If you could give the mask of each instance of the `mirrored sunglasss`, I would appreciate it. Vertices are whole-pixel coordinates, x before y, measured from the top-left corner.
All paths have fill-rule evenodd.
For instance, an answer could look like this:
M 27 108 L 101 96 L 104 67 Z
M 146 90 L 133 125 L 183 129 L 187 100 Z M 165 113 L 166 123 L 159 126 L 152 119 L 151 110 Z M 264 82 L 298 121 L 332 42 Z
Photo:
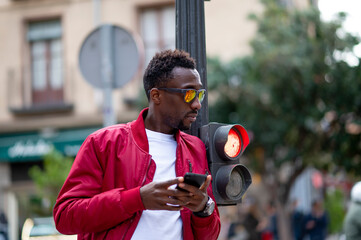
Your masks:
M 187 89 L 169 88 L 157 88 L 160 90 L 164 90 L 169 92 L 173 92 L 182 93 L 184 96 L 184 100 L 186 103 L 190 103 L 194 101 L 197 96 L 201 104 L 205 96 L 206 90 L 204 89 L 194 90 L 196 89 Z

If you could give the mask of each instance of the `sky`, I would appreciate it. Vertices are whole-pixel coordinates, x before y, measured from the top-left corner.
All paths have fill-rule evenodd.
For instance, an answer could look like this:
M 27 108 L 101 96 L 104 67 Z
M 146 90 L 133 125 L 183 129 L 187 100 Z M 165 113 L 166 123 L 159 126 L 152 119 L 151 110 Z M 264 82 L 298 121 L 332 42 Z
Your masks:
M 347 32 L 350 32 L 361 36 L 361 16 L 360 12 L 361 8 L 361 0 L 319 0 L 319 7 L 321 14 L 322 19 L 327 20 L 331 20 L 335 13 L 340 12 L 347 12 L 348 16 L 344 24 L 344 27 Z M 358 44 L 354 50 L 355 54 L 359 57 L 361 57 L 361 44 Z

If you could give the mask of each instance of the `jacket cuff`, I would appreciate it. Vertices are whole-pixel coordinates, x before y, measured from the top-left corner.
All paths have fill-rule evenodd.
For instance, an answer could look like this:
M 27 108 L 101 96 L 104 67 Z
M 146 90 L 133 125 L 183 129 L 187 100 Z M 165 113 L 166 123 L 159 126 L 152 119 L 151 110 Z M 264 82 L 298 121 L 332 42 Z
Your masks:
M 127 207 L 124 208 L 124 210 L 130 214 L 134 214 L 133 213 L 141 210 L 145 210 L 145 208 L 140 195 L 140 186 L 137 187 L 123 192 L 122 193 L 122 205 Z
M 192 222 L 196 228 L 202 228 L 209 227 L 209 226 L 213 221 L 216 210 L 215 209 L 211 216 L 205 217 L 199 217 L 193 214 L 191 214 Z

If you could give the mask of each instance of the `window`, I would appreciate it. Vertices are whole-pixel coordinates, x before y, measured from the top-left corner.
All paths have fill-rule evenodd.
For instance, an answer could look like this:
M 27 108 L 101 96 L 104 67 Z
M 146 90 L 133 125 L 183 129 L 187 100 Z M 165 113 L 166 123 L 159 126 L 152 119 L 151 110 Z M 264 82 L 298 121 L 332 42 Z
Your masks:
M 155 53 L 161 50 L 170 49 L 175 49 L 175 10 L 174 6 L 165 6 L 167 7 L 150 8 L 142 9 L 140 18 L 140 24 L 141 34 L 144 42 L 145 52 L 145 60 L 146 66 Z
M 63 68 L 62 45 L 61 39 L 62 33 L 61 24 L 59 20 L 49 20 L 51 21 L 32 22 L 28 24 L 27 38 L 30 49 L 31 73 L 31 81 L 32 91 L 31 96 L 33 105 L 46 105 L 63 102 Z

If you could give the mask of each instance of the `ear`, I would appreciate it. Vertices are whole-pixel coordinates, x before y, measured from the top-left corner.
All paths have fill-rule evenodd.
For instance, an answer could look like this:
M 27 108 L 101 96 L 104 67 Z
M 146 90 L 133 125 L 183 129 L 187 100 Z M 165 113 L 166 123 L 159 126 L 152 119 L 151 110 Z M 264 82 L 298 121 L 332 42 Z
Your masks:
M 159 90 L 155 88 L 152 88 L 150 91 L 150 101 L 155 102 L 153 103 L 157 105 L 160 104 L 161 100 L 160 99 L 160 94 L 161 94 Z

